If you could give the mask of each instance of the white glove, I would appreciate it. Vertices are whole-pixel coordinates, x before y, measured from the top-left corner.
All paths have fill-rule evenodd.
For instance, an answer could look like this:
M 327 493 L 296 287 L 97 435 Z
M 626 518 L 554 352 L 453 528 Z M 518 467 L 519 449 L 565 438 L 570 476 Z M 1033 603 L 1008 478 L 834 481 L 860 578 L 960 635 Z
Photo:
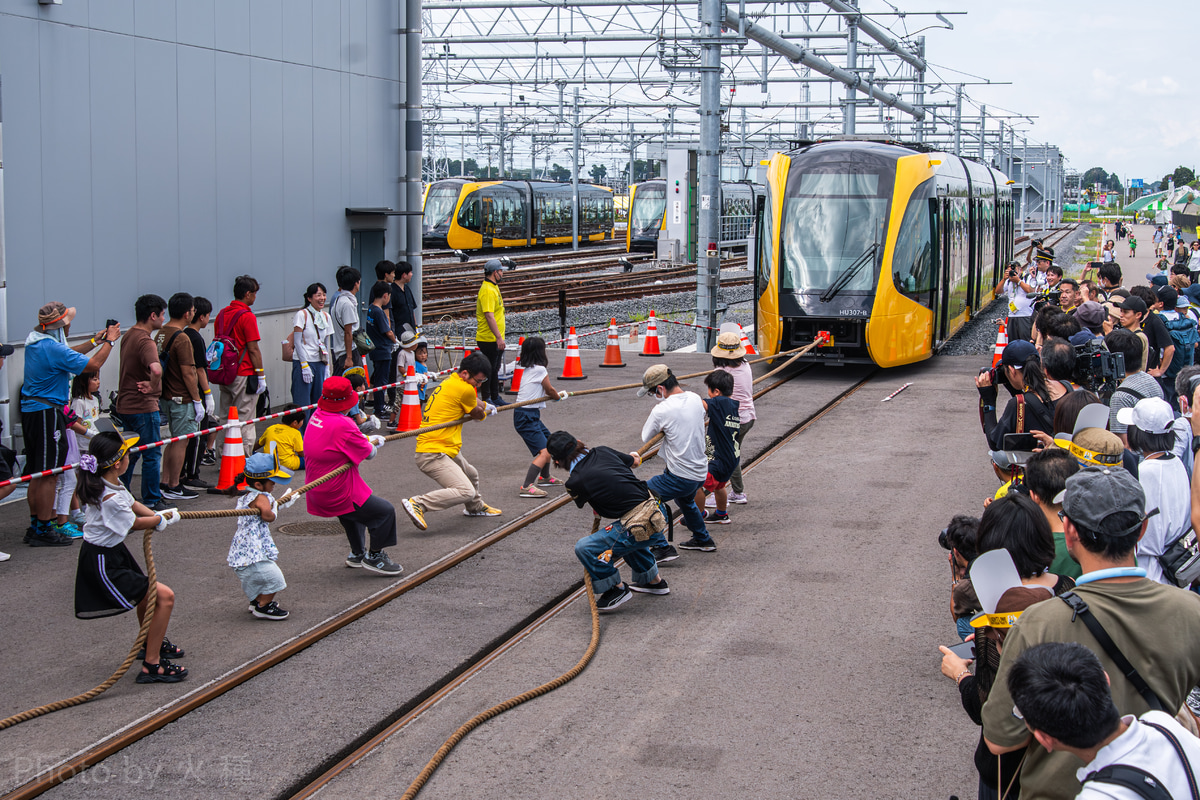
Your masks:
M 267 389 L 265 374 L 258 374 L 258 385 L 254 392 L 255 395 L 260 395 L 264 393 Z
M 293 506 L 300 498 L 301 494 L 297 493 L 293 493 L 288 496 L 288 498 L 280 507 L 284 509 L 287 509 Z
M 386 443 L 386 439 L 381 435 L 371 435 L 367 437 L 370 443 L 377 449 L 382 447 Z
M 367 433 L 371 431 L 379 430 L 382 426 L 381 422 L 375 415 L 371 415 L 360 427 L 360 431 Z
M 170 525 L 180 521 L 181 518 L 178 509 L 172 508 L 158 512 L 160 518 L 159 522 L 155 525 L 156 530 L 161 531 Z
M 196 422 L 199 425 L 204 416 L 205 412 L 203 403 L 199 401 L 193 401 L 192 404 Z
M 313 380 L 313 372 L 310 366 L 306 362 L 302 362 L 302 381 L 306 384 L 311 384 Z
M 560 401 L 569 398 L 569 392 L 565 391 L 558 391 L 558 398 Z
M 204 396 L 204 405 L 205 413 L 209 416 L 215 416 L 215 400 L 210 392 Z
M 485 418 L 496 414 L 498 410 L 496 406 L 489 402 L 485 404 Z

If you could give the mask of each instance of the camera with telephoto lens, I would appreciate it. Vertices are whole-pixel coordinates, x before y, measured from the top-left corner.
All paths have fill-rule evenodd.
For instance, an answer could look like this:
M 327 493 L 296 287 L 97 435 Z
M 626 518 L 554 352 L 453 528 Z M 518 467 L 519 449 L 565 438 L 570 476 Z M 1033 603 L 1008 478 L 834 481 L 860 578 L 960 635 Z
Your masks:
M 1104 348 L 1099 340 L 1093 340 L 1089 342 L 1075 347 L 1076 357 L 1071 377 L 1072 382 L 1104 398 L 1111 396 L 1126 376 L 1123 353 L 1111 353 Z

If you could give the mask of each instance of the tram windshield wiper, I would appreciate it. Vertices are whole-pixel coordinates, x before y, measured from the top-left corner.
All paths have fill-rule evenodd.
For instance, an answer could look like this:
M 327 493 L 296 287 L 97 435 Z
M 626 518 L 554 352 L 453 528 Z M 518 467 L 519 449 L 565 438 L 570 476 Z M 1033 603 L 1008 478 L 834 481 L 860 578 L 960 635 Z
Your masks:
M 871 262 L 879 246 L 878 242 L 873 242 L 859 257 L 841 272 L 838 276 L 820 296 L 821 302 L 829 302 L 849 283 L 866 264 Z

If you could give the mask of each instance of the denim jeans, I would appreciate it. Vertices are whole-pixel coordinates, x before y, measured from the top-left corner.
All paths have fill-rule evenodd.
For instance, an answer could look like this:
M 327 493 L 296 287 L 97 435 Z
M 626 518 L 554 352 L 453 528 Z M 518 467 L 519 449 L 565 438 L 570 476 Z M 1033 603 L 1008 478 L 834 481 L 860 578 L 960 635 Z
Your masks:
M 302 407 L 314 404 L 320 399 L 327 368 L 323 362 L 309 362 L 313 377 L 312 383 L 304 383 L 303 378 L 303 373 L 300 360 L 293 360 L 292 365 L 291 388 L 292 402 L 298 406 Z M 306 419 L 312 414 L 313 410 L 309 408 L 306 412 Z
M 141 502 L 148 506 L 153 506 L 162 500 L 160 489 L 161 469 L 161 448 L 151 448 L 143 453 L 133 452 L 129 454 L 130 461 L 128 469 L 121 477 L 122 482 L 128 490 L 139 459 L 143 454 Z M 159 441 L 161 425 L 160 413 L 156 411 L 147 413 L 121 415 L 126 424 L 126 431 L 137 434 L 139 438 L 138 446 Z
M 656 560 L 649 550 L 651 541 L 640 542 L 634 539 L 617 520 L 610 525 L 602 528 L 595 533 L 579 539 L 575 546 L 575 554 L 591 578 L 595 594 L 600 595 L 621 582 L 619 571 L 611 564 L 623 557 L 633 571 L 632 578 L 635 583 L 647 583 L 653 581 L 658 574 Z M 609 550 L 612 554 L 605 560 L 600 557 Z
M 712 541 L 700 511 L 695 502 L 695 494 L 703 485 L 703 481 L 687 480 L 673 475 L 668 471 L 651 478 L 647 483 L 650 491 L 664 503 L 674 500 L 683 515 L 685 525 L 700 541 Z M 650 541 L 653 546 L 660 547 L 667 544 L 665 536 L 661 533 L 655 535 Z

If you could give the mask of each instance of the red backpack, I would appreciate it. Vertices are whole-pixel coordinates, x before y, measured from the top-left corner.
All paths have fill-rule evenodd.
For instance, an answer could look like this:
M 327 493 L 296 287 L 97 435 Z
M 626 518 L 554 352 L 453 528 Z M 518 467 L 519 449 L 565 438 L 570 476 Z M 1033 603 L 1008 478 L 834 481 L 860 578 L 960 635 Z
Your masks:
M 206 350 L 208 379 L 210 383 L 228 386 L 236 379 L 239 365 L 243 355 L 232 337 L 232 331 L 238 320 L 247 311 L 242 309 L 230 315 L 219 314 L 214 327 L 215 338 Z M 219 325 L 223 320 L 229 320 L 223 331 Z

